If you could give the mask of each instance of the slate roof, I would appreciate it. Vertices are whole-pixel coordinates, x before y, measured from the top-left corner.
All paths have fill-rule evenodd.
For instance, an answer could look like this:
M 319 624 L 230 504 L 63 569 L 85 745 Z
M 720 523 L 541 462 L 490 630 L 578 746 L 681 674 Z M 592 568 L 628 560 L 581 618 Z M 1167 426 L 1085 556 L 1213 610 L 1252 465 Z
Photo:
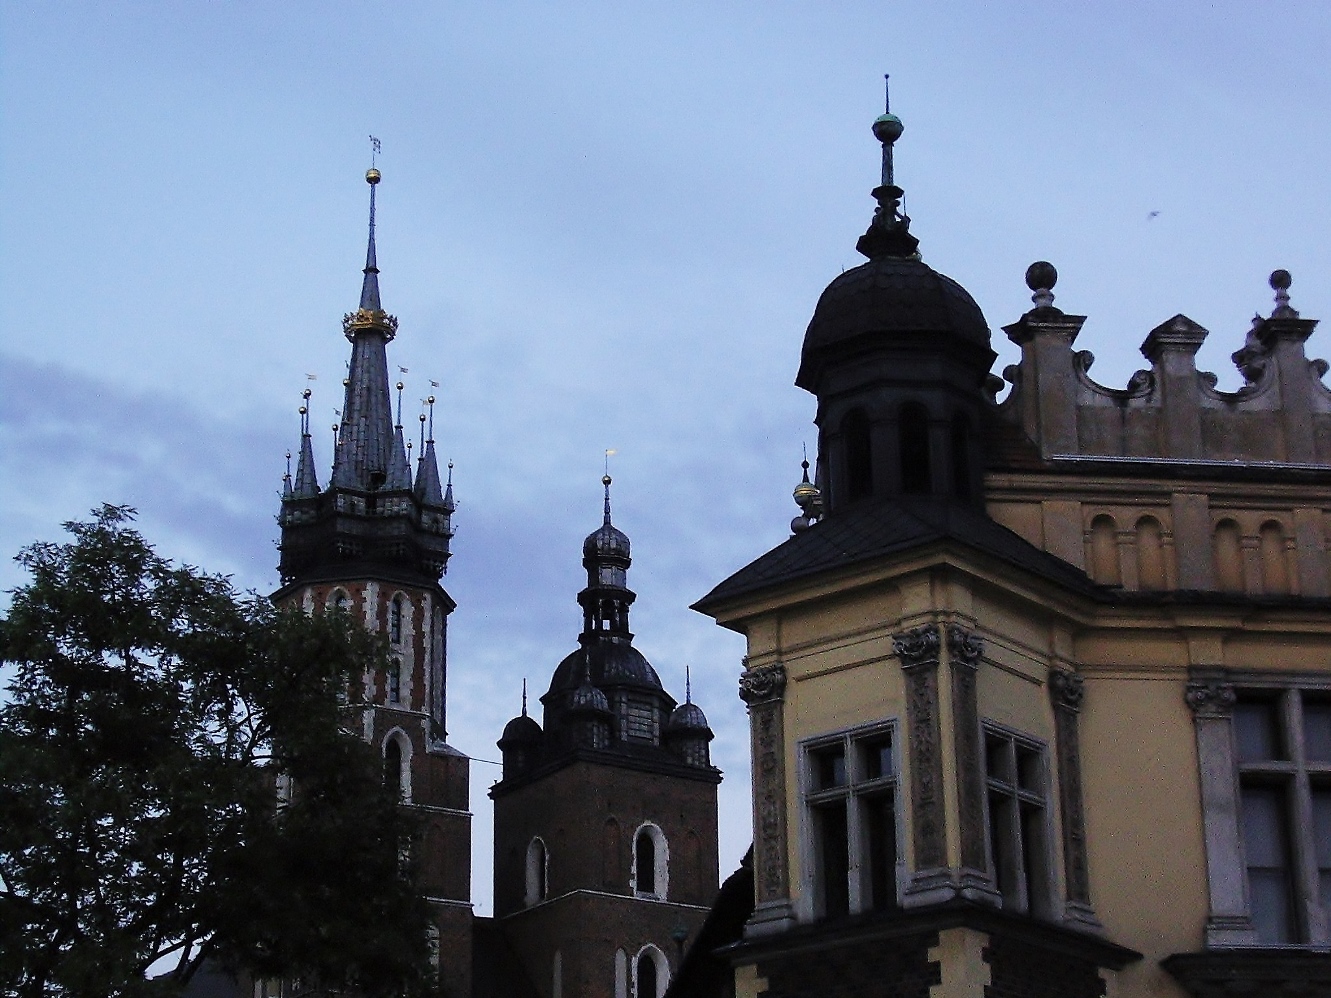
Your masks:
M 924 497 L 868 502 L 836 511 L 820 522 L 797 534 L 727 578 L 692 607 L 705 613 L 723 601 L 785 583 L 941 542 L 959 543 L 1062 586 L 1071 591 L 1094 598 L 1108 595 L 1108 590 L 1093 583 L 1083 571 L 1040 549 L 981 512 L 962 504 Z

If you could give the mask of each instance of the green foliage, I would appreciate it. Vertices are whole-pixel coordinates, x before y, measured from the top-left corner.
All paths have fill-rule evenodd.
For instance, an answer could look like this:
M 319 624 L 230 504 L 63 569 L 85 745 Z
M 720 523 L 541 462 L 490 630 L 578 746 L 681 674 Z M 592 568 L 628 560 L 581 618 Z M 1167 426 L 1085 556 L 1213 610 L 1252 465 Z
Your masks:
M 367 666 L 383 666 L 382 644 L 340 613 L 315 616 L 279 611 L 256 595 L 238 596 L 228 579 L 165 561 L 130 524 L 134 511 L 106 505 L 88 522 L 67 523 L 71 542 L 32 544 L 16 559 L 31 573 L 0 625 L 0 659 L 16 668 L 0 723 L 0 992 L 24 996 L 132 996 L 176 993 L 206 958 L 253 976 L 294 978 L 371 994 L 427 994 L 429 977 L 428 912 L 413 886 L 409 854 L 414 828 L 382 779 L 377 754 L 349 729 L 360 723 L 359 678 Z M 170 957 L 170 975 L 147 981 L 148 967 Z

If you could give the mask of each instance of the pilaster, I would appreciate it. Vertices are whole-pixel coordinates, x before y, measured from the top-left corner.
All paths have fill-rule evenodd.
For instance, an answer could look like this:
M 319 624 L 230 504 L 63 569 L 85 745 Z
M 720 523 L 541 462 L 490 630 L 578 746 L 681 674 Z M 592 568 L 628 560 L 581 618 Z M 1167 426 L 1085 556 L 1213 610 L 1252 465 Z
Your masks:
M 783 702 L 787 678 L 784 666 L 778 662 L 748 670 L 740 676 L 739 695 L 747 705 L 750 718 L 753 777 L 755 911 L 745 928 L 745 936 L 754 937 L 782 931 L 795 924 L 789 889 L 787 814 Z
M 1063 845 L 1065 888 L 1063 920 L 1074 925 L 1098 930 L 1102 927 L 1091 904 L 1088 854 L 1086 836 L 1078 720 L 1085 694 L 1083 678 L 1071 669 L 1050 669 L 1048 686 L 1055 723 L 1055 735 Z

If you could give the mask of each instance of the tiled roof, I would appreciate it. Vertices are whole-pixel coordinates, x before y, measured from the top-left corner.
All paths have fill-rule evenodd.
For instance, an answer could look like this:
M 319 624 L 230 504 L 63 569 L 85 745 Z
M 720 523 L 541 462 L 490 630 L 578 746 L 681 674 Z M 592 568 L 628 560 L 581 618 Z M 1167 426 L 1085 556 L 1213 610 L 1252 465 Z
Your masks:
M 962 504 L 921 497 L 861 504 L 835 512 L 822 521 L 796 535 L 728 577 L 693 606 L 704 612 L 726 600 L 797 579 L 809 577 L 947 540 L 967 546 L 1084 595 L 1095 596 L 1103 592 L 1081 570 L 1035 546 L 982 513 Z

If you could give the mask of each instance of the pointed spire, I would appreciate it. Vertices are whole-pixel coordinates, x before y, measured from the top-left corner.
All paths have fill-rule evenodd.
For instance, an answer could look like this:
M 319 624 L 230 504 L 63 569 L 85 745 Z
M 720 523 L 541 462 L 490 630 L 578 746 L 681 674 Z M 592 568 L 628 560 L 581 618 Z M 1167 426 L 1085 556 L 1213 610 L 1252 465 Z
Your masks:
M 611 515 L 610 486 L 612 482 L 611 476 L 608 473 L 603 476 L 602 482 L 604 487 L 604 516 L 603 523 L 606 527 L 612 525 Z
M 362 290 L 359 307 L 363 310 L 371 312 L 382 311 L 378 281 L 379 271 L 377 267 L 375 237 L 376 188 L 381 179 L 381 173 L 372 166 L 366 173 L 366 180 L 370 187 L 369 231 L 366 260 Z
M 524 676 L 522 684 L 522 703 L 521 716 L 526 717 L 528 716 L 528 703 L 527 680 Z
M 379 297 L 378 270 L 375 260 L 375 191 L 381 178 L 378 170 L 372 167 L 365 176 L 371 186 L 370 231 L 360 308 L 343 317 L 343 332 L 352 344 L 342 421 L 344 426 L 335 455 L 332 482 L 334 486 L 365 490 L 383 487 L 387 483 L 393 454 L 393 436 L 390 390 L 385 346 L 396 334 L 397 320 L 383 311 Z
M 456 505 L 454 499 L 453 491 L 452 474 L 454 465 L 451 459 L 447 465 L 447 481 L 444 494 L 443 507 L 450 514 L 456 510 Z
M 686 664 L 686 703 L 692 703 L 691 696 L 691 681 L 690 668 L 688 664 Z
M 444 506 L 444 497 L 440 482 L 433 436 L 433 406 L 436 398 L 432 394 L 426 401 L 429 408 L 429 435 L 424 441 L 415 484 L 415 495 L 422 504 L 440 507 Z M 426 415 L 421 414 L 422 430 L 425 429 Z
M 302 395 L 303 403 L 299 409 L 301 420 L 301 441 L 300 450 L 292 495 L 296 498 L 309 498 L 318 494 L 319 488 L 317 481 L 310 429 L 310 418 L 309 409 L 311 390 L 307 388 Z
M 401 397 L 404 385 L 400 380 L 396 385 L 398 394 L 397 420 L 395 425 L 388 470 L 384 485 L 385 490 L 409 490 L 412 485 L 410 467 L 408 460 L 401 421 Z
M 286 470 L 283 479 L 283 489 L 282 498 L 287 499 L 291 498 L 292 492 L 291 460 L 291 453 L 288 449 L 285 454 L 286 460 Z
M 904 192 L 894 181 L 893 151 L 895 142 L 901 135 L 904 127 L 900 119 L 890 111 L 889 77 L 885 74 L 885 112 L 873 121 L 872 132 L 882 145 L 882 165 L 880 185 L 870 192 L 879 204 L 869 228 L 856 244 L 857 251 L 871 259 L 887 256 L 918 259 L 918 240 L 908 232 L 910 219 L 899 210 Z

